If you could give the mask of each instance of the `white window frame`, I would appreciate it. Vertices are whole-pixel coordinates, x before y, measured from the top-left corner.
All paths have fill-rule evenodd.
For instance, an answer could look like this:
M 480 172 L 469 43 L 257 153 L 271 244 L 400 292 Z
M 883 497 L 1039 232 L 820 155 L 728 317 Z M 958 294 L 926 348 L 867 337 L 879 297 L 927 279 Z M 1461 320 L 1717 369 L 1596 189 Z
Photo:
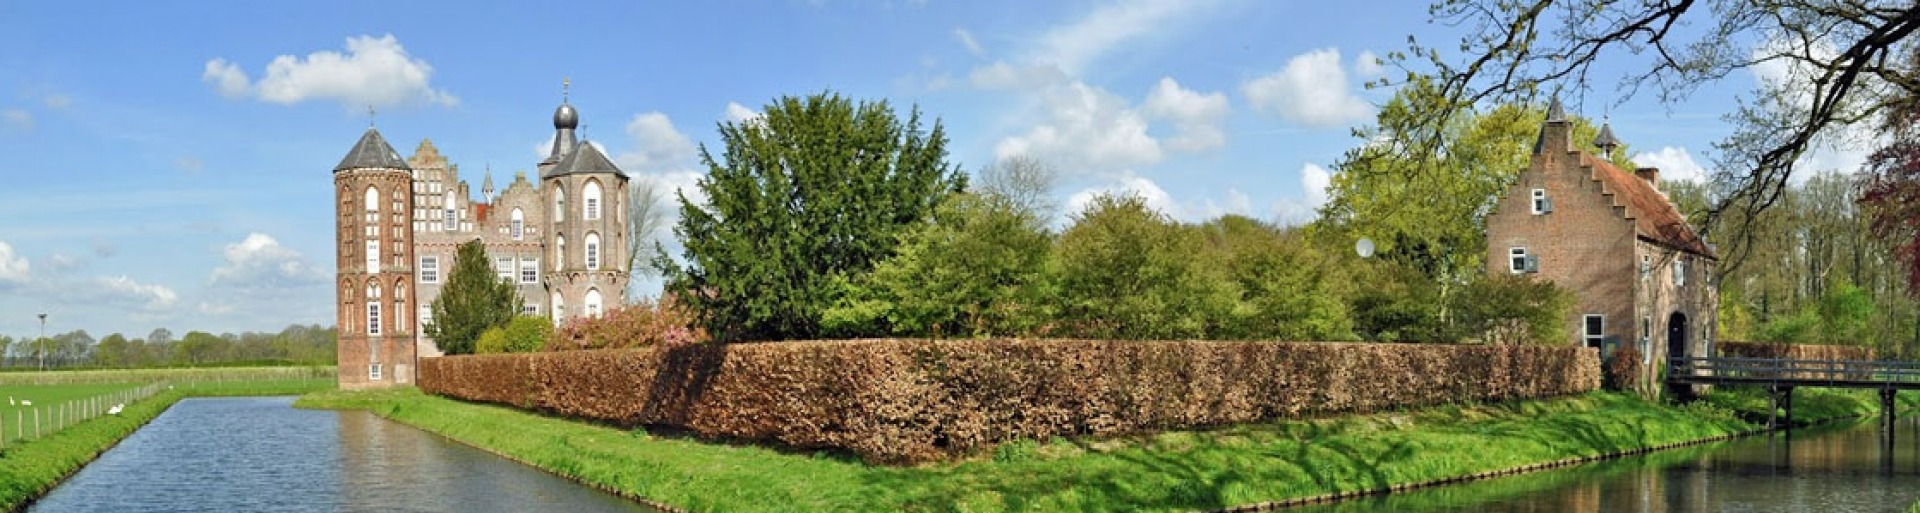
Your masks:
M 1584 347 L 1603 348 L 1605 340 L 1605 316 L 1601 314 L 1585 314 L 1582 319 L 1582 342 Z M 1597 320 L 1597 331 L 1595 331 L 1596 325 Z
M 1510 247 L 1508 262 L 1509 262 L 1509 271 L 1514 274 L 1531 273 L 1535 273 L 1539 272 L 1539 266 L 1538 257 L 1530 252 L 1529 248 L 1522 246 Z
M 369 363 L 369 381 L 380 381 L 383 379 L 382 364 L 377 362 Z
M 1545 189 L 1536 188 L 1531 190 L 1531 213 L 1535 215 L 1541 215 L 1549 213 L 1553 211 L 1551 202 L 1548 197 Z
M 598 318 L 602 314 L 603 304 L 603 299 L 601 294 L 597 288 L 590 288 L 587 292 L 584 299 L 584 315 L 593 318 Z
M 523 240 L 524 232 L 524 215 L 522 210 L 516 207 L 510 212 L 510 235 L 513 240 Z
M 380 268 L 380 241 L 377 239 L 370 239 L 366 241 L 366 252 L 365 256 L 366 272 L 373 273 L 379 272 Z
M 381 335 L 380 318 L 380 303 L 377 301 L 369 301 L 366 306 L 366 329 L 368 335 Z
M 457 231 L 459 226 L 459 217 L 456 209 L 452 207 L 451 202 L 448 205 L 444 210 L 443 231 Z
M 587 270 L 599 270 L 600 266 L 600 241 L 597 233 L 587 233 L 584 245 L 585 266 Z
M 432 324 L 433 314 L 431 304 L 420 304 L 420 313 L 416 316 L 422 327 Z
M 513 257 L 496 257 L 496 273 L 498 278 L 504 280 L 513 280 L 516 268 Z
M 583 220 L 596 220 L 600 219 L 600 208 L 602 196 L 602 191 L 598 181 L 588 181 L 585 185 L 583 191 Z
M 538 307 L 536 304 L 528 303 L 523 305 L 522 314 L 529 316 L 533 316 L 538 314 Z
M 1673 261 L 1672 270 L 1672 274 L 1673 284 L 1677 287 L 1682 287 L 1686 286 L 1687 261 L 1683 258 L 1675 257 Z
M 421 283 L 439 283 L 439 269 L 437 256 L 422 256 L 420 259 L 420 270 L 419 274 Z
M 528 284 L 538 283 L 539 275 L 538 260 L 533 258 L 519 260 L 519 283 Z

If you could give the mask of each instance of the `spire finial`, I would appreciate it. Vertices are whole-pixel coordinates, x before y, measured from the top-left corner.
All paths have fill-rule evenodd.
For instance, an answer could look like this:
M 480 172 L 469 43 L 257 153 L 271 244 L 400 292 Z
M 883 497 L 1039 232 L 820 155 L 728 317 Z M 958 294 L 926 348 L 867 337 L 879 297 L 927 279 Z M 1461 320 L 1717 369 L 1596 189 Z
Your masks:
M 1560 99 L 1559 92 L 1555 91 L 1550 100 L 1546 120 L 1550 122 L 1555 121 L 1566 121 L 1566 113 Z
M 375 128 L 375 121 L 377 112 L 374 106 L 368 103 L 367 108 L 368 119 L 369 125 L 369 129 Z
M 563 104 L 568 103 L 569 99 L 570 87 L 570 77 L 563 77 Z

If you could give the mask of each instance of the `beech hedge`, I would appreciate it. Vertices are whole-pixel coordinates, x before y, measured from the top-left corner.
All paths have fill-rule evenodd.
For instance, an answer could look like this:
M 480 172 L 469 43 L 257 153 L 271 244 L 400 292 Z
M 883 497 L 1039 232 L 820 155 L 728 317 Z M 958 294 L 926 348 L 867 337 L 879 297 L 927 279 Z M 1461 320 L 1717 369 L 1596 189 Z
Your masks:
M 1784 358 L 1810 360 L 1869 361 L 1875 359 L 1876 353 L 1872 347 L 1758 342 L 1728 341 L 1721 341 L 1715 344 L 1715 349 L 1719 356 L 1753 358 Z
M 645 425 L 685 430 L 706 438 L 775 442 L 796 448 L 848 450 L 872 463 L 908 464 L 972 454 L 1004 441 L 1076 435 L 1104 436 L 1467 401 L 1496 401 L 1583 393 L 1599 387 L 1601 366 L 1594 350 L 1569 346 L 1069 340 L 885 340 L 813 341 L 457 356 L 424 359 L 419 383 L 426 392 L 467 400 L 490 402 L 627 426 Z

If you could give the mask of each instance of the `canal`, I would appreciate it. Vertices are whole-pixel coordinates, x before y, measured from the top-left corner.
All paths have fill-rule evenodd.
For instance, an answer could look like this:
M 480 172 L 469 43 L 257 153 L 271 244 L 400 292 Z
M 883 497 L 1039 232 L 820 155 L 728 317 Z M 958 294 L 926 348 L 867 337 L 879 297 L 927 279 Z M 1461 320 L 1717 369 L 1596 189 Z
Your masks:
M 510 511 L 647 512 L 655 510 L 362 411 L 303 410 L 291 408 L 292 397 L 263 398 L 194 398 L 182 400 L 65 482 L 27 510 L 37 512 L 100 511 Z
M 1903 512 L 1920 497 L 1920 424 L 1912 417 L 1899 421 L 1890 447 L 1875 422 L 1811 428 L 1791 433 L 1765 435 L 1554 470 L 1323 505 L 1289 509 L 1289 513 L 1369 512 L 1373 511 L 1502 513 L 1509 512 L 1757 512 Z

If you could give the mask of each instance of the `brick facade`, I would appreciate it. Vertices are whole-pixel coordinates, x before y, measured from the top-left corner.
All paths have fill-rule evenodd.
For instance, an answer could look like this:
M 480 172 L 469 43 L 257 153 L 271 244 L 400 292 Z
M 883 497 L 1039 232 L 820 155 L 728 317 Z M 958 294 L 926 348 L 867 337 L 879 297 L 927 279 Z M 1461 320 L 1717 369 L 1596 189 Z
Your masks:
M 503 191 L 495 191 L 489 170 L 476 201 L 455 166 L 428 140 L 423 140 L 404 161 L 372 127 L 335 170 L 338 207 L 338 268 L 339 384 L 344 389 L 412 384 L 418 356 L 441 356 L 439 347 L 422 333 L 432 317 L 430 307 L 452 270 L 458 245 L 477 239 L 483 242 L 494 271 L 517 286 L 524 314 L 549 316 L 557 323 L 623 305 L 628 276 L 626 213 L 628 179 L 596 147 L 573 140 L 578 118 L 572 106 L 563 104 L 556 114 L 554 151 L 539 166 L 538 183 L 519 172 Z M 382 255 L 377 266 L 370 266 L 364 254 L 376 238 Z M 370 187 L 377 191 L 376 211 L 367 212 L 366 191 Z M 589 270 L 588 240 L 597 241 Z
M 1567 343 L 1594 346 L 1610 357 L 1618 348 L 1632 346 L 1641 352 L 1646 373 L 1638 386 L 1650 391 L 1665 366 L 1664 356 L 1706 356 L 1713 336 L 1719 291 L 1711 273 L 1717 261 L 1710 247 L 1699 239 L 1657 187 L 1657 170 L 1643 169 L 1630 175 L 1603 158 L 1578 149 L 1572 139 L 1572 126 L 1555 107 L 1543 127 L 1529 168 L 1521 173 L 1486 218 L 1488 272 L 1531 274 L 1551 281 L 1575 294 L 1576 304 L 1566 321 Z M 1591 316 L 1597 316 L 1599 331 L 1590 334 Z

